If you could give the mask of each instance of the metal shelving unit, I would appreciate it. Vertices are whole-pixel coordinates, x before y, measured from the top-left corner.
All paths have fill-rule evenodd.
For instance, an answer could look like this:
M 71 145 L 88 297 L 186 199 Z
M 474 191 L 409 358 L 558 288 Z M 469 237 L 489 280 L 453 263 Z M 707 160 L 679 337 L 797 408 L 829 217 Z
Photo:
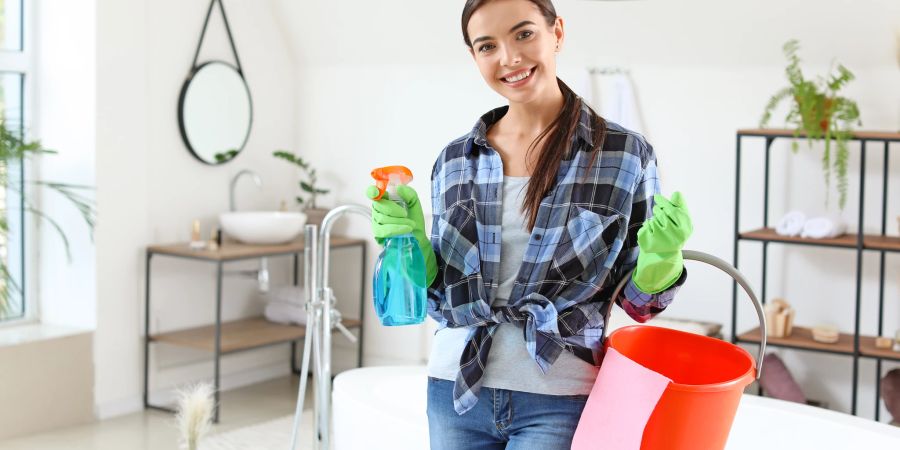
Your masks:
M 860 328 L 860 316 L 863 254 L 867 251 L 880 252 L 878 320 L 877 336 L 883 335 L 885 259 L 887 253 L 895 252 L 900 253 L 900 237 L 887 236 L 887 216 L 890 144 L 900 142 L 900 133 L 859 131 L 852 134 L 852 141 L 860 141 L 860 173 L 858 223 L 857 234 L 849 234 L 833 239 L 815 239 L 779 236 L 770 226 L 768 214 L 771 146 L 777 138 L 793 138 L 794 130 L 776 129 L 743 129 L 736 132 L 736 165 L 734 233 L 734 266 L 738 268 L 739 246 L 740 241 L 753 241 L 762 243 L 762 269 L 761 298 L 764 304 L 767 297 L 767 267 L 768 247 L 770 243 L 838 248 L 856 251 L 856 279 L 854 315 L 854 330 L 852 334 L 841 333 L 838 343 L 825 344 L 814 341 L 811 336 L 811 330 L 796 326 L 791 336 L 786 338 L 769 338 L 768 345 L 801 350 L 848 356 L 852 358 L 853 372 L 851 403 L 851 413 L 857 415 L 859 361 L 862 357 L 876 360 L 876 401 L 875 420 L 880 420 L 880 378 L 882 374 L 882 360 L 900 361 L 900 352 L 875 348 L 875 336 L 862 336 Z M 763 228 L 743 232 L 739 230 L 740 219 L 741 155 L 743 138 L 763 138 L 765 143 Z M 881 234 L 864 234 L 864 228 L 866 155 L 869 144 L 883 144 L 882 202 L 881 209 Z M 737 332 L 737 284 L 733 288 L 732 315 L 732 343 L 758 343 L 761 337 L 758 328 L 741 333 Z
M 150 382 L 150 345 L 160 343 L 203 350 L 212 353 L 214 364 L 214 424 L 219 422 L 221 366 L 221 357 L 225 355 L 289 342 L 291 369 L 295 375 L 304 376 L 297 364 L 297 342 L 304 339 L 308 333 L 305 325 L 285 325 L 269 322 L 261 317 L 252 317 L 226 322 L 222 321 L 223 285 L 224 265 L 233 262 L 268 257 L 289 256 L 293 258 L 293 285 L 298 285 L 298 255 L 306 251 L 305 239 L 301 237 L 291 243 L 274 245 L 249 245 L 237 243 L 227 243 L 216 250 L 191 250 L 187 243 L 148 246 L 146 250 L 145 283 L 143 400 L 145 408 L 175 413 L 173 408 L 151 403 L 149 398 Z M 215 316 L 212 324 L 186 329 L 157 333 L 150 333 L 152 257 L 157 255 L 216 264 Z M 361 252 L 360 297 L 358 317 L 344 319 L 344 325 L 348 328 L 358 330 L 357 367 L 362 367 L 363 327 L 365 307 L 365 294 L 367 249 L 365 240 L 340 236 L 331 236 L 329 248 L 359 248 Z M 345 272 L 340 275 L 351 275 Z

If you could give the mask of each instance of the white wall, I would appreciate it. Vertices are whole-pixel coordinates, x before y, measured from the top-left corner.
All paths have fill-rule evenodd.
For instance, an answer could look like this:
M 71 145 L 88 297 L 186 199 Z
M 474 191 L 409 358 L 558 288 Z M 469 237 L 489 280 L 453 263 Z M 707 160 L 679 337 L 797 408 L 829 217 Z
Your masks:
M 97 292 L 95 349 L 96 357 L 96 402 L 101 418 L 141 408 L 144 253 L 146 245 L 188 241 L 192 219 L 200 219 L 205 236 L 217 221 L 217 214 L 228 209 L 228 182 L 241 168 L 255 170 L 265 181 L 261 191 L 246 179 L 238 185 L 237 205 L 241 209 L 276 209 L 282 198 L 291 199 L 296 191 L 295 172 L 269 155 L 277 148 L 295 149 L 295 79 L 292 58 L 270 7 L 254 1 L 226 1 L 229 20 L 253 100 L 254 124 L 244 151 L 231 163 L 215 167 L 202 164 L 189 154 L 179 135 L 176 110 L 179 91 L 190 67 L 207 8 L 208 1 L 97 0 L 96 13 L 96 178 L 99 218 L 96 247 Z M 153 332 L 211 323 L 214 316 L 214 265 L 160 257 L 153 259 Z M 151 389 L 165 399 L 170 386 L 212 376 L 210 354 L 163 349 L 152 354 L 151 370 L 154 375 Z M 224 358 L 225 387 L 266 375 L 288 373 L 287 348 L 282 346 Z M 224 286 L 225 298 L 223 316 L 226 320 L 260 311 L 253 281 L 228 278 Z M 215 10 L 200 59 L 232 59 L 219 12 Z M 287 264 L 284 259 L 272 262 L 273 283 L 286 281 Z M 227 269 L 254 268 L 255 264 L 235 264 Z
M 95 186 L 95 100 L 96 96 L 95 35 L 95 6 L 92 0 L 77 3 L 58 0 L 37 3 L 38 35 L 35 44 L 37 59 L 34 81 L 37 85 L 34 130 L 46 148 L 55 149 L 58 153 L 41 158 L 38 165 L 40 180 L 88 186 Z M 45 221 L 38 219 L 40 237 L 37 258 L 41 322 L 91 328 L 96 325 L 96 281 L 95 248 L 91 238 L 91 231 L 79 212 L 60 194 L 50 189 L 42 189 L 40 199 L 41 209 L 62 226 L 69 243 L 71 260 L 67 257 L 62 240 L 56 230 Z M 88 190 L 76 190 L 80 194 L 93 199 L 96 193 Z
M 629 67 L 637 87 L 650 139 L 657 151 L 665 191 L 682 190 L 688 200 L 697 230 L 689 246 L 731 260 L 733 240 L 735 129 L 755 127 L 768 97 L 786 83 L 781 45 L 792 36 L 800 39 L 807 73 L 824 73 L 833 57 L 853 70 L 858 78 L 843 92 L 860 103 L 865 129 L 897 130 L 900 126 L 897 37 L 900 32 L 900 4 L 894 1 L 692 1 L 599 2 L 558 0 L 557 10 L 567 21 L 568 39 L 559 61 L 564 80 L 583 79 L 586 67 L 611 65 Z M 409 166 L 417 177 L 411 185 L 421 193 L 429 192 L 428 176 L 436 155 L 450 140 L 467 132 L 481 113 L 504 102 L 484 85 L 462 43 L 458 22 L 463 2 L 382 1 L 378 2 L 300 2 L 281 0 L 275 2 L 297 60 L 296 144 L 322 167 L 322 182 L 335 189 L 330 204 L 362 203 L 369 172 L 375 166 L 401 163 Z M 799 309 L 798 323 L 835 322 L 843 331 L 852 331 L 854 252 L 771 247 L 768 297 L 784 296 Z M 791 208 L 816 212 L 822 203 L 822 179 L 816 151 L 790 156 L 785 143 L 778 143 L 773 154 L 771 223 Z M 835 409 L 849 411 L 850 359 L 779 350 L 812 398 L 829 401 Z M 691 280 L 669 314 L 730 324 L 731 282 L 722 274 L 694 265 Z M 365 349 L 369 362 L 395 361 L 418 362 L 426 355 L 425 327 L 397 329 L 379 327 L 372 319 Z M 755 228 L 761 225 L 761 161 L 751 157 L 761 145 L 748 140 L 745 145 L 741 229 Z M 900 328 L 896 258 L 888 256 L 885 330 Z M 875 255 L 866 255 L 863 332 L 875 333 Z M 863 362 L 859 407 L 863 416 L 873 413 L 874 363 Z M 759 284 L 760 252 L 756 244 L 742 244 L 740 266 Z M 866 232 L 877 232 L 879 196 L 872 183 L 867 188 Z M 858 181 L 851 175 L 846 218 L 854 222 Z M 880 155 L 870 149 L 867 172 L 873 183 L 880 172 Z M 898 199 L 898 161 L 895 157 L 891 168 L 890 198 Z M 365 237 L 369 226 L 361 221 L 349 224 L 351 232 Z M 739 329 L 752 326 L 751 310 L 743 306 Z M 900 213 L 895 200 L 889 206 L 890 218 Z M 855 155 L 849 170 L 856 174 L 859 159 Z

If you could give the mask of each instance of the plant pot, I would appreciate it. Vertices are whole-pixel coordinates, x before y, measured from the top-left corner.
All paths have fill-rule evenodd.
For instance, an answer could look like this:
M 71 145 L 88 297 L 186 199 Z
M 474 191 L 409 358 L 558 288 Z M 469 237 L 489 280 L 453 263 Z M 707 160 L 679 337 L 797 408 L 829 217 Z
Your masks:
M 307 218 L 306 224 L 316 225 L 317 227 L 321 227 L 323 221 L 330 209 L 320 208 L 308 208 L 303 211 L 306 214 Z
M 818 121 L 817 126 L 823 134 L 828 130 L 834 102 L 834 98 L 826 97 L 819 94 L 816 99 L 811 111 L 801 115 L 804 129 L 808 130 L 816 127 L 815 122 Z M 795 102 L 797 102 L 799 111 L 803 111 L 803 105 L 800 104 L 800 97 L 794 96 Z

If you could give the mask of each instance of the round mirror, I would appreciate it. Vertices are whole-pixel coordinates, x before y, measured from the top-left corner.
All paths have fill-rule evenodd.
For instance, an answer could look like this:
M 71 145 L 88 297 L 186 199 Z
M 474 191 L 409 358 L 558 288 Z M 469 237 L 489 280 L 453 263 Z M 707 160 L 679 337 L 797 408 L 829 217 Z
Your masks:
M 203 64 L 197 68 L 183 85 L 179 101 L 179 122 L 183 140 L 195 157 L 206 164 L 222 164 L 234 158 L 243 148 L 249 135 L 252 121 L 252 107 L 250 93 L 242 74 L 233 66 L 225 62 L 214 61 Z

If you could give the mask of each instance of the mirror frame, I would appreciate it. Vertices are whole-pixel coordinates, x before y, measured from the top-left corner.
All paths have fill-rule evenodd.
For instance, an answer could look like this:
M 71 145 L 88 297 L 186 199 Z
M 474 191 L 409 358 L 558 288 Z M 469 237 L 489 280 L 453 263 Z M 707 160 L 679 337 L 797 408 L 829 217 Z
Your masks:
M 205 164 L 214 166 L 223 164 L 233 159 L 244 149 L 249 138 L 254 119 L 254 112 L 252 96 L 247 82 L 240 68 L 227 62 L 219 60 L 212 60 L 204 62 L 200 65 L 193 68 L 183 84 L 179 95 L 178 108 L 178 118 L 180 134 L 184 143 L 192 155 L 199 161 Z M 250 110 L 249 113 L 249 121 L 246 134 L 235 155 L 228 159 L 218 162 L 205 160 L 191 144 L 187 134 L 184 117 L 184 104 L 189 86 L 199 72 L 204 68 L 212 64 L 221 64 L 235 71 L 242 81 L 247 95 Z

